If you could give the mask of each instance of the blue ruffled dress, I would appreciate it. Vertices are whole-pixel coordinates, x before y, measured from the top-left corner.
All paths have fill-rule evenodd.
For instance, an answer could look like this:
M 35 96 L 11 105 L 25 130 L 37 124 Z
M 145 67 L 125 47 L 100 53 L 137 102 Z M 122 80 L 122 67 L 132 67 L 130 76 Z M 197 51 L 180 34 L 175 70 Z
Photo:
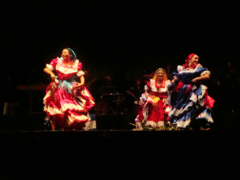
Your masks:
M 176 124 L 180 128 L 186 128 L 191 124 L 195 122 L 204 122 L 204 126 L 209 125 L 213 123 L 211 112 L 211 108 L 212 108 L 215 100 L 210 97 L 207 92 L 207 87 L 202 84 L 193 84 L 192 81 L 194 78 L 202 76 L 206 73 L 210 76 L 210 72 L 205 68 L 202 67 L 200 63 L 193 69 L 186 69 L 182 66 L 178 66 L 177 70 L 174 74 L 174 76 L 177 76 L 179 80 L 179 83 L 171 83 L 169 90 L 171 90 L 171 109 L 169 113 L 170 121 L 172 124 Z M 194 119 L 194 122 L 191 121 Z

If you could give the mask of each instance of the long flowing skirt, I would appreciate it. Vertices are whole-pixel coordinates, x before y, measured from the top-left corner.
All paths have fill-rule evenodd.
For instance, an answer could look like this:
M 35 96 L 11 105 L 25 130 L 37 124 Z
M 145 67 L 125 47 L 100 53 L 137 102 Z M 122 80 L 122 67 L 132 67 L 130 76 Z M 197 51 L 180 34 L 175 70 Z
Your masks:
M 74 83 L 69 83 L 64 80 L 55 81 L 57 82 L 53 82 L 47 87 L 46 94 L 43 100 L 44 105 L 44 110 L 49 118 L 57 124 L 63 127 L 68 127 L 76 129 L 80 129 L 85 126 L 85 123 L 90 120 L 89 111 L 95 104 L 94 100 L 89 91 L 88 91 L 84 85 L 80 88 L 74 88 Z
M 161 98 L 156 96 L 150 95 L 143 105 L 142 104 L 139 108 L 138 114 L 135 120 L 136 124 L 140 123 L 144 123 L 145 126 L 157 127 L 161 127 L 165 125 L 168 121 L 169 120 L 168 113 L 170 109 L 170 107 L 169 106 L 165 104 L 165 98 Z M 142 97 L 145 97 L 145 94 L 143 94 Z
M 205 124 L 209 123 L 213 123 L 213 120 L 211 114 L 211 108 L 212 108 L 215 101 L 216 100 L 212 99 L 208 94 L 206 85 L 199 85 L 183 84 L 181 81 L 179 84 L 175 86 L 171 95 L 171 102 L 172 108 L 169 114 L 170 119 L 171 123 L 175 124 L 180 128 L 184 128 L 190 125 L 190 124 L 193 118 L 194 119 L 199 122 L 201 121 L 205 123 Z

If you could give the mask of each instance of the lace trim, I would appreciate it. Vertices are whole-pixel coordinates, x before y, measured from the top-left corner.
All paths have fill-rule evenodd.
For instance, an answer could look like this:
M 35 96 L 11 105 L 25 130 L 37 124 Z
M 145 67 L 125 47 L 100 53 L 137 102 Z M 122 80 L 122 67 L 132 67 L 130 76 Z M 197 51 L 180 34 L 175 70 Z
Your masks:
M 53 94 L 56 90 L 58 86 L 59 83 L 57 79 L 56 78 L 55 82 L 51 82 L 53 83 L 49 86 L 48 91 L 44 98 L 43 99 L 43 104 L 47 104 L 46 103 L 47 98 L 48 98 L 53 95 Z M 45 110 L 45 107 L 44 108 Z
M 87 121 L 84 128 L 83 128 L 86 132 L 88 130 L 92 130 L 97 128 L 96 125 L 96 121 L 94 120 L 89 120 L 91 121 Z
M 180 72 L 184 69 L 183 66 L 179 65 L 177 67 L 178 72 Z
M 195 104 L 197 101 L 197 97 L 195 93 L 192 93 L 191 98 L 190 96 L 190 100 L 194 102 Z
M 202 68 L 202 66 L 203 65 L 199 64 L 193 69 L 191 69 L 183 71 L 183 70 L 179 72 L 179 74 L 186 73 L 192 73 L 196 72 L 198 68 Z
M 155 80 L 151 79 L 150 78 L 150 83 L 151 91 L 154 92 L 167 92 L 167 87 L 166 82 L 168 81 L 165 81 L 165 87 L 163 88 L 159 88 L 159 91 L 156 87 L 155 84 Z
M 163 127 L 164 125 L 164 121 L 159 121 L 156 123 L 152 121 L 147 121 L 145 125 L 146 126 L 150 126 L 154 128 L 157 127 Z
M 62 66 L 62 60 L 58 58 L 57 57 L 58 61 L 56 66 L 56 70 L 57 70 L 64 74 L 68 74 L 77 73 L 78 69 L 78 66 L 79 60 L 76 60 L 73 66 L 72 67 L 68 67 Z
M 176 122 L 177 126 L 177 127 L 184 128 L 188 126 L 189 126 L 189 125 L 191 121 L 191 119 L 189 119 L 185 121 L 178 121 Z
M 77 120 L 78 121 L 90 121 L 91 119 L 89 115 L 90 114 L 84 115 L 82 115 L 76 116 L 72 114 L 69 116 L 68 115 L 68 119 L 71 123 Z
M 202 113 L 195 119 L 200 119 L 204 118 L 209 122 L 213 123 L 213 120 L 211 116 L 208 116 L 206 112 Z
M 61 108 L 61 109 L 50 107 L 44 107 L 44 111 L 46 111 L 50 113 L 52 115 L 54 115 L 59 114 L 64 115 L 64 112 L 68 110 L 69 108 L 69 110 L 73 110 L 84 111 L 84 108 L 79 105 L 72 104 L 68 103 L 66 103 L 62 105 Z

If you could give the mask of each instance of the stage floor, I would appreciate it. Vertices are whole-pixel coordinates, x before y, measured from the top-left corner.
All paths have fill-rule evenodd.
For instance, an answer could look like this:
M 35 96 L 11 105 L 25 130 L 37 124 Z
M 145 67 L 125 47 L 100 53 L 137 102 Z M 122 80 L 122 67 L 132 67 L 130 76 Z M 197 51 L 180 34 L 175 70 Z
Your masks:
M 0 179 L 65 179 L 88 178 L 92 177 L 101 178 L 114 178 L 135 177 L 144 174 L 151 178 L 157 177 L 162 173 L 168 177 L 175 178 L 179 177 L 179 173 L 183 173 L 185 177 L 205 176 L 209 176 L 211 172 L 220 173 L 225 172 L 239 165 L 239 144 L 238 139 L 240 132 L 236 131 L 140 131 L 116 130 L 112 131 L 102 130 L 96 131 L 10 131 L 0 132 L 0 141 L 1 145 L 0 152 Z
M 0 132 L 10 131 L 25 131 L 29 132 L 36 131 L 41 131 L 45 132 L 45 130 L 51 130 L 50 125 L 44 125 L 44 120 L 47 115 L 43 112 L 39 113 L 16 115 L 0 116 Z M 108 131 L 109 130 L 119 130 L 124 131 L 128 130 L 129 131 L 135 128 L 131 123 L 134 124 L 135 122 L 136 115 L 132 114 L 120 114 L 102 115 L 90 114 L 94 122 L 92 128 L 97 131 L 104 130 Z M 237 113 L 227 114 L 226 113 L 222 114 L 220 112 L 217 114 L 213 114 L 214 124 L 212 130 L 219 131 L 236 131 L 240 130 L 240 112 Z

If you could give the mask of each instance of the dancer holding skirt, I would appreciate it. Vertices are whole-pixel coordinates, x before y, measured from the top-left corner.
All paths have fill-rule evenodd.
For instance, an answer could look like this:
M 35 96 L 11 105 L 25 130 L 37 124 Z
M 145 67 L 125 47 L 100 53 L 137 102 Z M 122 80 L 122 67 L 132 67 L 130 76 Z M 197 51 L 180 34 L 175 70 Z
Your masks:
M 60 127 L 66 129 L 81 129 L 84 127 L 86 122 L 90 121 L 89 111 L 95 104 L 94 99 L 84 85 L 85 80 L 84 77 L 84 73 L 82 70 L 82 63 L 78 60 L 74 52 L 71 48 L 67 48 L 62 50 L 62 54 L 60 58 L 53 59 L 50 63 L 46 65 L 44 71 L 52 77 L 52 81 L 48 87 L 47 86 L 46 94 L 43 100 L 44 106 L 44 110 L 50 119 L 52 123 L 52 128 L 54 131 L 56 127 Z M 54 71 L 56 74 L 55 76 Z
M 213 106 L 215 100 L 208 95 L 207 86 L 203 84 L 203 81 L 210 78 L 210 72 L 207 68 L 203 68 L 201 64 L 199 64 L 199 59 L 198 55 L 194 54 L 190 54 L 186 60 L 184 65 L 179 65 L 177 68 L 177 72 L 173 73 L 174 77 L 171 84 L 169 88 L 171 91 L 171 105 L 172 107 L 169 113 L 170 121 L 171 123 L 176 125 L 177 128 L 184 129 L 188 127 L 196 127 L 201 130 L 208 130 L 213 121 L 211 114 L 211 110 Z
M 138 131 L 142 129 L 142 122 L 144 126 L 150 126 L 151 128 L 155 128 L 160 129 L 165 126 L 168 121 L 168 113 L 170 109 L 169 106 L 169 101 L 170 99 L 168 91 L 168 86 L 170 86 L 170 81 L 168 80 L 164 69 L 160 68 L 159 67 L 155 73 L 153 78 L 145 85 L 145 93 L 143 93 L 140 99 L 140 104 L 139 113 L 135 120 L 137 127 Z

